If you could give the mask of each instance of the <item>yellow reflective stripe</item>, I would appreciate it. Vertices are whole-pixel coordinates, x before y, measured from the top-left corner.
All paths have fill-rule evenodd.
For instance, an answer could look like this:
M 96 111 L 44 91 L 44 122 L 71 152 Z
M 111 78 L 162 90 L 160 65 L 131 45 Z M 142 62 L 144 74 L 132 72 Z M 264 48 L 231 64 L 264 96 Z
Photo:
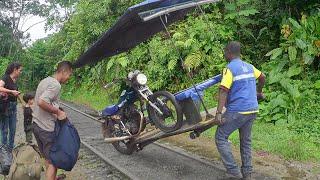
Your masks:
M 250 111 L 244 112 L 238 112 L 241 114 L 249 114 L 258 113 L 260 111 L 258 110 L 254 111 Z

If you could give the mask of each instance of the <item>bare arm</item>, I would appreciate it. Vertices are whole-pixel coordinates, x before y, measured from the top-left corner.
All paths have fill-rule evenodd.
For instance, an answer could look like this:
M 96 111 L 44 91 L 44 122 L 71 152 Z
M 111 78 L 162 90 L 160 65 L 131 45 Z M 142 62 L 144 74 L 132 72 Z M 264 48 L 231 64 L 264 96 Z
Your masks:
M 222 111 L 226 103 L 228 95 L 228 89 L 223 86 L 220 86 L 219 93 L 218 102 L 218 106 L 216 111 L 215 120 L 215 124 L 218 125 L 222 125 L 224 123 L 222 119 Z
M 38 102 L 39 107 L 48 112 L 53 114 L 57 115 L 58 120 L 63 120 L 67 117 L 66 116 L 65 112 L 61 111 L 60 109 L 53 106 L 45 101 L 41 99 Z
M 48 112 L 54 114 L 58 115 L 59 111 L 59 110 L 60 109 L 56 108 L 50 104 L 45 101 L 41 99 L 38 101 L 38 103 L 39 107 Z
M 13 96 L 17 96 L 21 93 L 19 91 L 7 89 L 8 88 L 4 88 L 5 82 L 2 80 L 0 80 L 0 92 L 8 93 L 9 95 L 9 93 L 15 95 Z
M 227 100 L 228 94 L 228 90 L 224 88 L 220 87 L 219 92 L 218 103 L 217 112 L 216 110 L 217 115 L 219 113 L 221 114 L 222 111 L 224 106 L 225 106 Z
M 258 93 L 262 93 L 262 89 L 265 83 L 265 79 L 266 77 L 262 72 L 258 79 L 257 92 Z
M 0 91 L 6 93 L 11 93 L 11 90 L 4 88 L 5 83 L 4 82 L 3 80 L 0 80 Z

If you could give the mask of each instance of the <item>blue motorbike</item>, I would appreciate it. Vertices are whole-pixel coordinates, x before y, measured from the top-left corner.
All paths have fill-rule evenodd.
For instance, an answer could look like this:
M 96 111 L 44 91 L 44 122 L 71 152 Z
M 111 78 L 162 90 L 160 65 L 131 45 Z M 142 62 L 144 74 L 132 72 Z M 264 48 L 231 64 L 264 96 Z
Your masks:
M 147 124 L 153 125 L 157 128 L 166 133 L 174 131 L 178 129 L 182 126 L 183 116 L 182 109 L 172 94 L 166 91 L 160 91 L 153 93 L 147 85 L 147 76 L 137 70 L 128 74 L 127 78 L 123 79 L 117 79 L 104 87 L 107 88 L 116 82 L 125 82 L 126 86 L 125 90 L 122 91 L 120 98 L 117 104 L 106 107 L 102 112 L 101 115 L 105 121 L 103 125 L 103 133 L 106 142 L 112 143 L 115 148 L 120 152 L 126 154 L 131 154 L 135 148 L 130 146 L 130 140 L 139 135 L 143 132 Z

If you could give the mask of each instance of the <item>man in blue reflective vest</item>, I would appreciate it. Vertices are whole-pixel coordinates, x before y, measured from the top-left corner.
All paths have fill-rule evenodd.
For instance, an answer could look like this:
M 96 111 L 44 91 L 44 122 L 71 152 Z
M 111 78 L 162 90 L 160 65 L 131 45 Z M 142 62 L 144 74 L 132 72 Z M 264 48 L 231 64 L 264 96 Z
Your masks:
M 264 97 L 262 93 L 262 88 L 265 82 L 265 75 L 258 70 L 252 65 L 241 60 L 240 57 L 240 42 L 231 41 L 224 49 L 224 55 L 227 61 L 229 62 L 227 66 L 223 71 L 223 75 L 219 91 L 219 97 L 215 120 L 217 122 L 218 126 L 215 136 L 215 140 L 217 148 L 220 154 L 225 167 L 227 170 L 227 177 L 251 179 L 252 168 L 251 143 L 251 133 L 252 125 L 258 111 L 258 100 Z M 241 171 L 235 162 L 228 139 L 231 133 L 239 128 L 241 158 L 242 162 Z M 222 115 L 222 111 L 224 106 L 226 107 L 226 112 Z M 258 84 L 256 87 L 256 79 L 258 79 Z

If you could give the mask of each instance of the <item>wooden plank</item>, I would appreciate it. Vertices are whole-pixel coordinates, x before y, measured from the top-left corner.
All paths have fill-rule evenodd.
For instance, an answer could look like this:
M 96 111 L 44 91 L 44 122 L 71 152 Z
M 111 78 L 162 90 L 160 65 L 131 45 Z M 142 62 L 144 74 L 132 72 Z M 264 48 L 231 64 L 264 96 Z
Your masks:
M 201 114 L 202 119 L 199 123 L 193 124 L 185 124 L 179 129 L 175 131 L 167 133 L 160 131 L 162 130 L 156 129 L 146 133 L 144 133 L 138 136 L 133 140 L 132 144 L 138 144 L 143 143 L 147 144 L 151 142 L 153 142 L 159 139 L 163 138 L 180 134 L 191 131 L 198 130 L 209 127 L 213 126 L 213 123 L 214 119 L 206 119 L 206 114 L 207 113 L 203 112 Z M 213 108 L 209 110 L 210 115 L 211 114 L 214 115 L 216 111 L 216 108 Z
M 175 135 L 191 131 L 203 128 L 211 125 L 212 124 L 214 119 L 209 119 L 211 120 L 204 121 L 200 121 L 199 123 L 191 125 L 186 124 L 179 129 L 175 131 L 167 133 L 161 131 L 157 131 L 155 130 L 143 135 L 144 136 L 139 136 L 132 142 L 135 144 L 144 143 L 142 142 L 151 141 L 155 141 L 159 139 Z

